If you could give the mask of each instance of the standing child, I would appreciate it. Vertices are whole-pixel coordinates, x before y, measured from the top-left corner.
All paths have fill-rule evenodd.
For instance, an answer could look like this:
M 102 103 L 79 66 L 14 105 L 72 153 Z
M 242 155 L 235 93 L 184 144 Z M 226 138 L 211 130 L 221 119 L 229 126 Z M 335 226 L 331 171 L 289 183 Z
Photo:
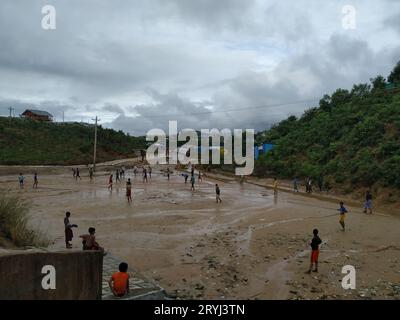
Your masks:
M 367 212 L 368 209 L 371 215 L 372 213 L 372 195 L 370 191 L 368 190 L 366 194 L 366 196 L 364 208 L 364 213 L 368 213 Z
M 195 178 L 193 174 L 191 177 L 190 183 L 191 181 L 191 191 L 195 191 L 195 186 L 194 188 L 195 182 Z
M 277 178 L 274 178 L 273 185 L 274 196 L 277 196 L 278 192 L 278 183 Z
M 149 179 L 150 178 L 151 179 L 152 170 L 151 166 L 148 166 Z
M 147 183 L 148 182 L 147 171 L 146 167 L 143 167 L 143 183 L 146 182 Z
M 108 282 L 111 290 L 115 296 L 120 297 L 125 296 L 123 295 L 129 294 L 129 276 L 127 272 L 128 268 L 128 264 L 124 262 L 121 262 L 119 266 L 119 272 L 114 273 Z
M 72 228 L 76 228 L 79 226 L 75 224 L 70 224 L 69 217 L 70 219 L 71 214 L 70 212 L 66 212 L 66 215 L 64 219 L 65 233 L 65 238 L 66 248 L 71 250 L 72 246 L 70 243 L 71 240 L 72 242 L 73 234 Z
M 79 178 L 81 180 L 79 168 L 76 168 L 76 178 L 75 176 L 76 180 Z
M 22 174 L 21 172 L 18 177 L 19 184 L 19 188 L 22 189 L 24 188 L 24 179 L 25 179 L 23 175 Z
M 112 173 L 109 177 L 108 190 L 111 191 L 112 191 L 113 187 L 113 175 Z
M 128 202 L 128 203 L 132 203 L 132 199 L 131 192 L 132 186 L 130 178 L 128 178 L 128 180 L 126 184 L 126 194 Z
M 306 273 L 310 274 L 312 269 L 313 265 L 315 265 L 315 270 L 314 268 L 313 272 L 318 272 L 318 264 L 319 250 L 319 246 L 321 243 L 322 242 L 318 235 L 318 231 L 319 230 L 315 229 L 313 231 L 313 237 L 310 244 L 311 248 L 311 260 L 309 269 Z
M 293 181 L 293 192 L 299 192 L 298 187 L 298 180 L 296 176 Z
M 36 171 L 34 174 L 34 181 L 33 188 L 38 188 L 38 179 Z
M 345 231 L 345 224 L 344 219 L 345 221 L 345 214 L 349 212 L 347 210 L 344 206 L 344 204 L 341 200 L 340 204 L 340 208 L 338 210 L 340 214 L 340 219 L 339 221 L 342 227 L 342 230 Z
M 216 197 L 216 203 L 221 203 L 222 201 L 220 197 L 220 189 L 218 184 L 215 185 Z
M 89 169 L 89 175 L 91 182 L 93 179 L 93 169 L 91 166 Z

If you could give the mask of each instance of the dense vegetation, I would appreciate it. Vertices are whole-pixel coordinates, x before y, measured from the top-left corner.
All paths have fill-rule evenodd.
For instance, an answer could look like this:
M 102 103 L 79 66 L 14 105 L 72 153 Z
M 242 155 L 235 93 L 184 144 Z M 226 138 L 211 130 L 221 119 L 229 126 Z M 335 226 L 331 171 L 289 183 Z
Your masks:
M 400 188 L 400 62 L 386 80 L 382 75 L 370 80 L 371 83 L 354 85 L 351 91 L 338 89 L 331 95 L 325 95 L 320 101 L 318 106 L 308 110 L 298 119 L 292 116 L 275 125 L 271 129 L 257 134 L 256 139 L 259 143 L 266 142 L 276 143 L 276 148 L 266 156 L 259 159 L 256 163 L 256 174 L 273 174 L 283 178 L 292 178 L 296 176 L 300 178 L 309 177 L 317 179 L 322 175 L 324 179 L 326 187 L 339 186 L 350 189 L 357 187 L 368 187 L 375 186 Z
M 15 165 L 72 164 L 87 164 L 92 163 L 93 155 L 94 126 L 78 123 L 48 123 L 35 121 L 27 119 L 13 118 L 10 123 L 10 119 L 5 117 L 0 117 L 0 164 Z M 133 150 L 144 148 L 146 142 L 144 137 L 132 137 L 125 134 L 121 131 L 103 128 L 99 125 L 98 130 L 97 161 L 98 162 L 130 157 L 134 155 Z

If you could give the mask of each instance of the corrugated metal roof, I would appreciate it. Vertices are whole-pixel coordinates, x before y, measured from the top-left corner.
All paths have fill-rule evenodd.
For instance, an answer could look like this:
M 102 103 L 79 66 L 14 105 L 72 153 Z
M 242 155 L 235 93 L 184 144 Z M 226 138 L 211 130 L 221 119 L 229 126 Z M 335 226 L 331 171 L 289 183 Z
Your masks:
M 27 109 L 24 113 L 28 111 L 29 111 L 36 115 L 41 116 L 45 116 L 52 117 L 54 116 L 49 113 L 45 111 L 39 110 Z

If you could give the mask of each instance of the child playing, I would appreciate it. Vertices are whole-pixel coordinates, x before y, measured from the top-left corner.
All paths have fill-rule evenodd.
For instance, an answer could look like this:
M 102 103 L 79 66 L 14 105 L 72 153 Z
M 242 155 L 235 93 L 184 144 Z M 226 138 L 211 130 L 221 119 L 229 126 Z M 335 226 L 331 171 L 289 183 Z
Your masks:
M 277 178 L 274 178 L 273 187 L 274 196 L 277 196 L 278 192 L 278 183 Z
M 112 191 L 113 185 L 113 175 L 112 173 L 109 177 L 109 181 L 108 186 L 109 191 Z
M 80 236 L 81 239 L 82 237 L 83 250 L 98 250 L 104 253 L 104 248 L 103 248 L 96 242 L 95 235 L 95 228 L 91 227 L 88 230 L 89 234 L 85 234 Z
M 66 215 L 64 219 L 65 233 L 65 238 L 66 248 L 71 250 L 72 246 L 70 243 L 71 240 L 72 242 L 73 234 L 72 228 L 76 228 L 79 226 L 75 224 L 70 224 L 69 217 L 70 219 L 71 214 L 70 212 L 66 212 Z
M 220 197 L 220 189 L 218 185 L 218 184 L 215 185 L 216 197 L 216 203 L 221 203 L 222 201 Z
M 126 195 L 128 202 L 128 203 L 132 203 L 132 199 L 131 192 L 132 186 L 130 178 L 128 178 L 128 180 L 126 184 Z
M 109 284 L 110 288 L 115 296 L 120 297 L 125 296 L 123 295 L 129 294 L 129 275 L 127 272 L 128 268 L 128 264 L 124 262 L 121 262 L 119 266 L 119 272 L 114 273 L 108 282 L 109 282 Z
M 18 177 L 19 185 L 20 189 L 23 189 L 24 187 L 24 179 L 25 179 L 23 175 L 22 174 L 21 172 Z
M 342 227 L 342 230 L 345 231 L 345 225 L 344 221 L 345 217 L 345 214 L 349 212 L 347 210 L 344 206 L 344 204 L 341 200 L 340 204 L 340 208 L 338 210 L 340 214 L 340 219 L 339 221 Z
M 318 264 L 319 250 L 319 246 L 321 243 L 322 242 L 318 235 L 318 231 L 319 230 L 315 229 L 313 231 L 313 237 L 310 243 L 311 249 L 312 249 L 311 254 L 311 260 L 309 270 L 305 273 L 310 274 L 313 266 L 315 263 L 315 270 L 314 268 L 313 272 L 318 272 Z

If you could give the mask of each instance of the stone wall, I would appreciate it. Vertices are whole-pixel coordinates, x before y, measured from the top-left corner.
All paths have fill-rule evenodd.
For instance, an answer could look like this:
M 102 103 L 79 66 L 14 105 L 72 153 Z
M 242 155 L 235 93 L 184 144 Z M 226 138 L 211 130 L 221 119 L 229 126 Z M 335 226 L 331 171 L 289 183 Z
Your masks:
M 34 250 L 26 250 L 4 251 L 0 251 L 0 299 L 40 299 L 44 300 L 65 299 L 84 299 L 88 300 L 97 299 L 101 299 L 102 293 L 102 278 L 103 256 L 100 252 L 90 251 L 65 251 L 53 252 Z M 42 279 L 47 275 L 42 273 L 42 268 L 47 265 L 54 266 L 56 273 L 55 279 L 56 289 L 51 289 L 45 290 L 42 286 Z

